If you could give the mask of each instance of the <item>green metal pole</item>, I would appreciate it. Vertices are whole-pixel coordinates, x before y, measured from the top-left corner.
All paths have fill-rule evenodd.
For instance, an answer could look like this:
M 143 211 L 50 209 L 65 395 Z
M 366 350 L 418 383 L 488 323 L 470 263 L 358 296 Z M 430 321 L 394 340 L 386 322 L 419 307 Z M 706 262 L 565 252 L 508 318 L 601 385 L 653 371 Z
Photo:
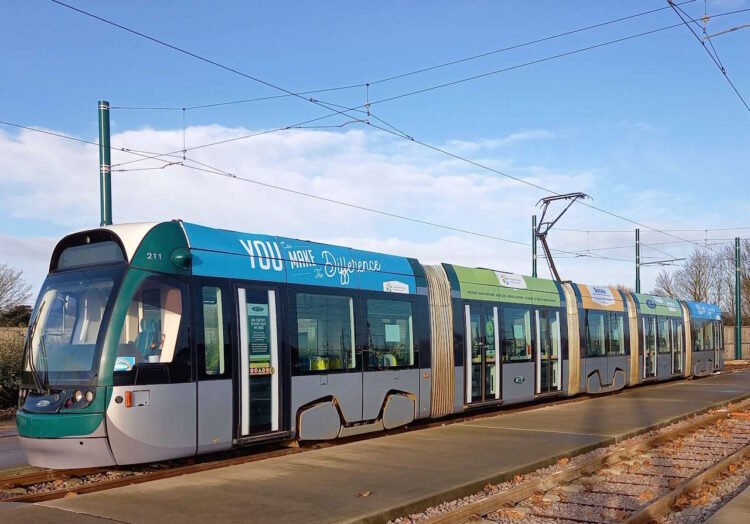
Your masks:
M 635 287 L 636 293 L 640 293 L 641 291 L 640 267 L 641 263 L 640 256 L 640 229 L 636 227 L 635 234 L 635 239 L 636 243 L 635 247 L 636 253 L 636 276 Z
M 537 225 L 537 216 L 533 214 L 532 219 L 532 277 L 537 278 L 537 237 L 536 233 Z
M 741 252 L 740 245 L 740 237 L 735 237 L 735 269 L 736 273 L 735 292 L 736 327 L 735 346 L 735 356 L 738 360 L 742 358 L 742 315 L 741 292 L 741 271 L 740 256 Z
M 98 106 L 99 128 L 99 151 L 100 195 L 100 226 L 111 225 L 112 221 L 111 177 L 110 120 L 109 112 L 110 108 L 109 102 L 105 101 L 99 101 Z

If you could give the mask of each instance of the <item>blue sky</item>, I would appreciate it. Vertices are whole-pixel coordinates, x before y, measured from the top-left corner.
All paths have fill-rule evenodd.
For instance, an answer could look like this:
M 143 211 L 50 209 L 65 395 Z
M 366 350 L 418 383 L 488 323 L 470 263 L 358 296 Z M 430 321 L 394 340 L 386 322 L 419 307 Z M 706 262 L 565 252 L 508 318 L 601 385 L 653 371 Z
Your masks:
M 744 169 L 749 160 L 750 116 L 685 26 L 574 55 L 373 106 L 373 113 L 409 135 L 556 191 L 585 191 L 593 196 L 595 205 L 661 229 L 750 227 Z M 70 0 L 71 4 L 295 92 L 368 82 L 667 5 L 662 1 L 414 2 L 211 2 L 102 2 Z M 6 50 L 0 69 L 0 119 L 96 141 L 96 100 L 107 99 L 115 106 L 181 107 L 275 95 L 278 91 L 180 54 L 47 1 L 8 1 L 0 5 L 0 46 Z M 194 158 L 229 171 L 292 188 L 515 240 L 527 241 L 529 217 L 543 193 L 382 133 L 361 123 L 338 129 L 295 130 L 203 150 Z M 334 241 L 425 258 L 529 273 L 528 249 L 347 210 L 175 167 L 159 171 L 114 173 L 115 220 L 158 220 L 177 216 L 209 225 Z M 29 282 L 38 285 L 55 238 L 72 230 L 98 225 L 96 148 L 0 125 L 0 262 L 24 268 Z M 678 23 L 671 9 L 418 75 L 370 86 L 370 102 Z M 296 98 L 282 99 L 186 111 L 187 146 L 295 123 L 327 114 L 324 109 Z M 113 144 L 159 152 L 182 148 L 182 111 L 112 110 Z M 714 44 L 734 84 L 750 101 L 749 29 L 718 37 Z M 633 285 L 632 263 L 587 259 L 562 260 L 565 277 Z M 551 240 L 553 247 L 575 251 L 632 244 L 632 233 L 561 233 Z M 584 208 L 575 208 L 560 226 L 575 229 L 633 230 L 634 225 Z M 315 95 L 326 101 L 351 107 L 365 103 L 364 87 Z M 710 19 L 709 34 L 750 22 L 750 12 Z M 711 15 L 749 7 L 745 0 L 713 0 L 706 5 Z M 679 233 L 685 238 L 749 236 L 750 229 L 709 233 Z M 683 256 L 696 246 L 687 243 L 662 246 L 673 256 Z M 690 16 L 703 16 L 704 1 L 684 4 Z M 632 249 L 603 251 L 614 258 L 632 259 Z M 675 238 L 644 232 L 646 242 L 667 242 Z M 658 270 L 644 271 L 645 288 Z M 339 124 L 349 119 L 336 116 L 321 123 Z

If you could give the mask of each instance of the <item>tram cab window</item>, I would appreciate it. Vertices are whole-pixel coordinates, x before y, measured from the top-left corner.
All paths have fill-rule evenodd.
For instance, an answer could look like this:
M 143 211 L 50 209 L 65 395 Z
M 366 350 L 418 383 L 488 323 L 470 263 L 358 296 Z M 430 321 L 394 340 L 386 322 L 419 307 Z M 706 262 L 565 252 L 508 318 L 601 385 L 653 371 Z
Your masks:
M 296 299 L 297 342 L 294 366 L 296 370 L 303 372 L 320 372 L 351 369 L 356 367 L 354 336 L 354 316 L 353 301 L 352 297 L 298 293 Z
M 504 361 L 509 362 L 527 361 L 532 359 L 531 326 L 531 312 L 529 308 L 504 307 L 502 310 L 502 318 L 501 341 Z
M 367 300 L 368 350 L 369 356 L 366 364 L 368 369 L 379 369 L 395 367 L 406 367 L 414 365 L 414 349 L 412 304 L 406 301 L 388 300 Z
M 149 277 L 140 287 L 131 299 L 122 328 L 114 372 L 132 372 L 137 365 L 162 364 L 173 364 L 163 373 L 159 381 L 174 382 L 190 380 L 190 353 L 186 335 L 181 328 L 183 317 L 187 317 L 185 304 L 187 296 L 185 284 L 163 277 Z

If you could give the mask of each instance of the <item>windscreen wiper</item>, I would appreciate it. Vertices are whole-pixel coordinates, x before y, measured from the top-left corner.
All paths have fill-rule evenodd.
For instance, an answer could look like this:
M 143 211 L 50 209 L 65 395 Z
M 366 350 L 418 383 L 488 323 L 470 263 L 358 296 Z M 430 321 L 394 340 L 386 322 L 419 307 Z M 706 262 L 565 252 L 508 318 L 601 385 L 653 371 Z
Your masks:
M 33 351 L 33 341 L 36 331 L 37 326 L 46 303 L 47 302 L 42 302 L 35 318 L 34 322 L 31 327 L 26 342 L 26 348 L 28 367 L 31 372 L 34 385 L 34 390 L 40 394 L 44 394 L 45 390 L 40 380 L 34 360 Z

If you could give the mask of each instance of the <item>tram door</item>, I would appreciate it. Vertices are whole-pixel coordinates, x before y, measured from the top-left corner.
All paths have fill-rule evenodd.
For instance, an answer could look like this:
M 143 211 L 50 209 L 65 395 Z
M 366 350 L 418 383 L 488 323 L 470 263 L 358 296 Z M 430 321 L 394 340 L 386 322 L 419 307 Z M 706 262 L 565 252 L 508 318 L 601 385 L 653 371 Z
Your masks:
M 643 378 L 646 379 L 656 377 L 657 371 L 657 336 L 656 317 L 645 317 L 642 319 L 643 325 L 643 339 L 642 343 L 643 353 Z
M 672 323 L 670 334 L 673 338 L 671 346 L 672 354 L 672 374 L 680 374 L 684 373 L 683 329 L 683 323 L 673 319 L 669 321 Z
M 240 396 L 239 405 L 240 438 L 274 432 L 280 430 L 280 388 L 278 317 L 278 295 L 275 289 L 240 287 L 237 292 L 239 319 L 240 350 L 239 361 L 240 385 L 239 392 Z
M 496 400 L 500 399 L 500 369 L 498 308 L 494 306 L 480 305 L 465 305 L 467 347 L 465 367 L 466 371 L 466 395 L 467 403 L 475 403 Z
M 721 363 L 723 356 L 723 328 L 721 322 L 715 322 L 714 325 L 714 370 L 717 370 L 721 368 Z
M 537 334 L 536 341 L 536 393 L 541 394 L 559 391 L 561 387 L 560 337 L 560 312 L 545 310 L 536 310 L 536 317 Z

